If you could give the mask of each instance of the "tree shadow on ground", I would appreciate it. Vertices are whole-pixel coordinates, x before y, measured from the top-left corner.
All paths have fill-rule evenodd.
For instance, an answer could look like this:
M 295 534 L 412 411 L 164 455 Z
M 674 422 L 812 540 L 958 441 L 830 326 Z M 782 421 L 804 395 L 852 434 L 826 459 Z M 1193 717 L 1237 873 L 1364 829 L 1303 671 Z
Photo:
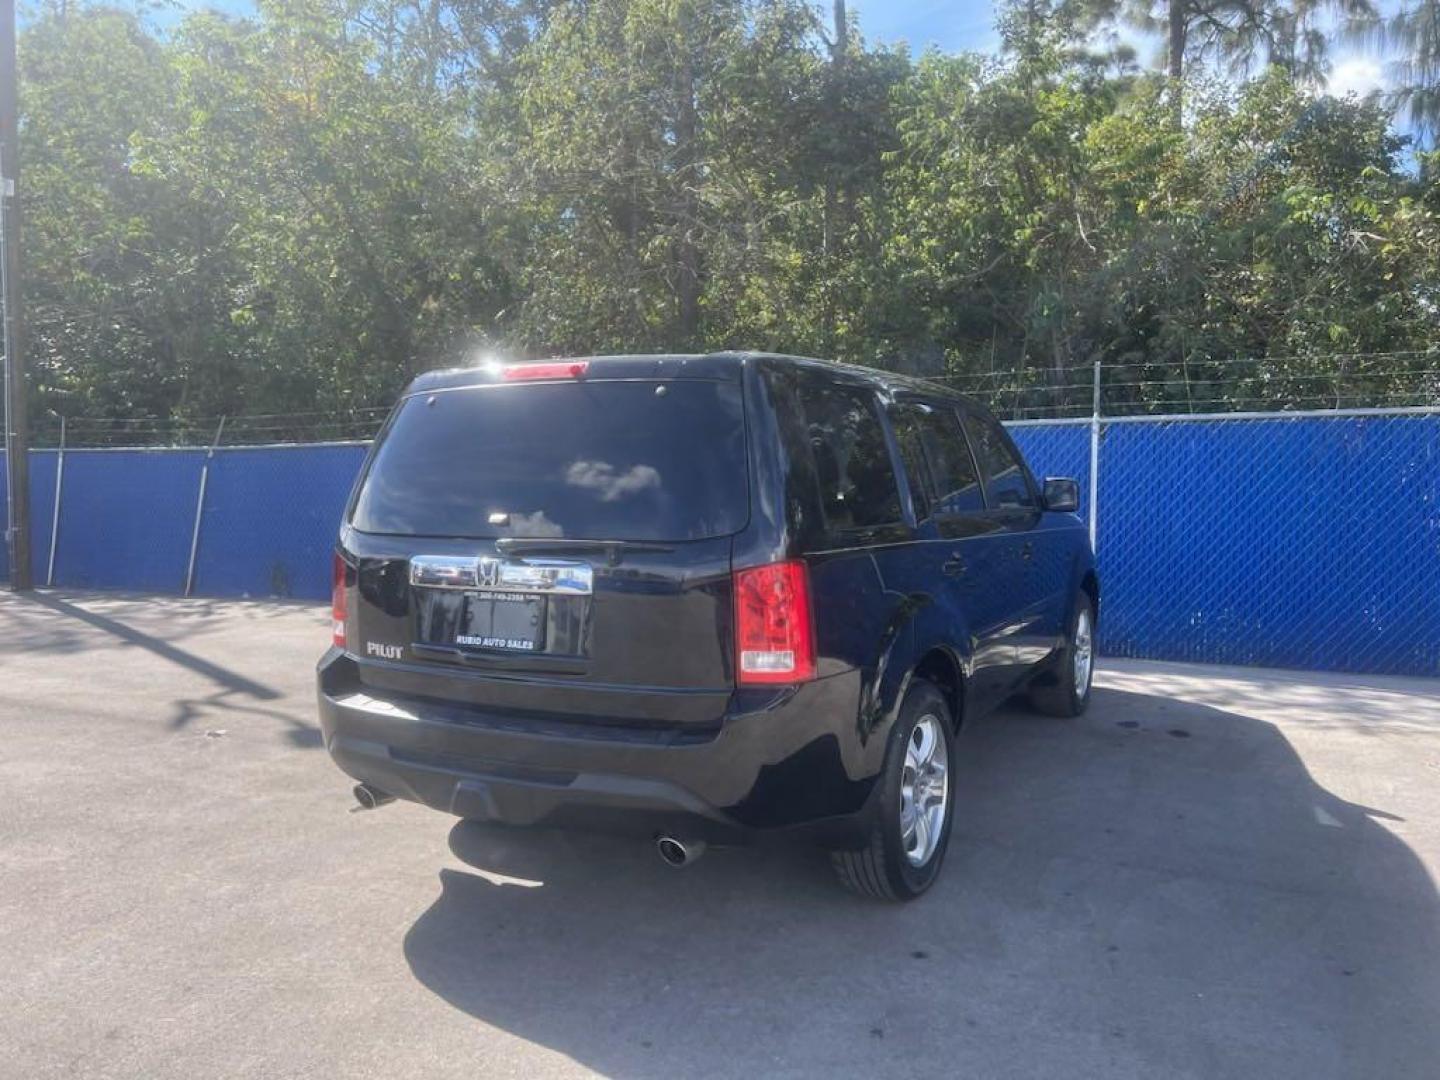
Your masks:
M 833 885 L 824 855 L 801 849 L 720 850 L 680 873 L 663 867 L 647 845 L 628 840 L 518 831 L 462 822 L 451 833 L 452 851 L 476 872 L 443 870 L 439 896 L 405 936 L 404 952 L 418 980 L 459 1010 L 602 1073 L 624 1076 L 838 1074 L 1350 1077 L 1431 1075 L 1440 1055 L 1440 900 L 1423 864 L 1368 811 L 1317 786 L 1283 735 L 1266 722 L 1175 700 L 1098 689 L 1090 715 L 1070 724 L 1005 711 L 970 725 L 961 739 L 957 829 L 943 881 L 914 905 L 884 906 L 853 899 Z
M 39 593 L 27 593 L 24 598 L 31 603 L 104 632 L 127 645 L 139 647 L 166 661 L 184 667 L 225 689 L 259 700 L 273 700 L 281 696 L 278 692 L 238 672 L 208 660 L 118 619 L 87 609 L 54 595 Z
M 302 721 L 284 709 L 270 705 L 285 696 L 277 690 L 224 665 L 205 658 L 119 618 L 81 606 L 53 593 L 24 593 L 24 602 L 62 617 L 34 627 L 32 638 L 43 642 L 47 652 L 81 652 L 92 646 L 93 638 L 82 631 L 81 626 L 104 632 L 124 647 L 136 647 L 205 679 L 216 688 L 210 694 L 175 698 L 168 725 L 173 731 L 187 728 L 200 719 L 255 717 L 281 722 L 291 744 L 302 749 L 318 748 L 323 742 L 318 726 Z M 24 607 L 17 606 L 8 614 L 24 619 Z

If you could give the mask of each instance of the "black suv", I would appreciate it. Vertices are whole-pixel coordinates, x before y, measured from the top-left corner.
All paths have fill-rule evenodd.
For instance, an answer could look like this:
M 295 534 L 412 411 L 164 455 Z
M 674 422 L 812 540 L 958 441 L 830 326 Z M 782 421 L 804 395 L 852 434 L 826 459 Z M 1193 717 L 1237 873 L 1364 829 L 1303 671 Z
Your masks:
M 471 819 L 514 824 L 637 830 L 657 840 L 662 858 L 680 866 L 714 843 L 792 832 L 829 847 L 842 880 L 860 892 L 893 899 L 914 898 L 934 881 L 946 849 L 954 803 L 951 775 L 957 726 L 1022 689 L 1051 714 L 1076 716 L 1088 700 L 1099 587 L 1073 480 L 1035 482 L 1005 430 L 977 403 L 926 381 L 819 361 L 745 352 L 697 356 L 621 356 L 479 367 L 426 374 L 413 381 L 374 444 L 350 502 L 334 562 L 334 645 L 319 663 L 319 704 L 326 747 L 368 805 L 397 796 Z

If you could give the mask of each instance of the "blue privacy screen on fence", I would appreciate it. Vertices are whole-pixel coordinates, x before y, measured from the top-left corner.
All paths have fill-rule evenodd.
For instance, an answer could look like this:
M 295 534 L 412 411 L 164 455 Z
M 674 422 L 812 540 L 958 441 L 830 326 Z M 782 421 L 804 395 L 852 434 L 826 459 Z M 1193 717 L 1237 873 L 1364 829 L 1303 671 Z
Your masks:
M 364 458 L 364 446 L 321 446 L 268 449 L 218 450 L 212 462 L 203 517 L 195 589 L 201 594 L 327 598 L 330 593 L 330 555 L 349 490 Z
M 69 451 L 66 456 L 62 512 L 56 558 L 56 585 L 72 587 L 96 587 L 175 592 L 183 589 L 191 537 L 198 479 L 204 451 L 94 451 Z
M 36 583 L 44 583 L 49 549 L 54 503 L 56 455 L 49 452 L 40 451 L 32 453 L 29 468 L 33 519 L 32 536 L 32 570 Z M 0 451 L 0 524 L 5 521 L 8 474 L 5 467 L 5 454 Z M 8 578 L 9 552 L 4 529 L 0 529 L 0 582 Z
M 1102 583 L 1102 648 L 1114 655 L 1355 671 L 1440 674 L 1440 416 L 1383 416 L 1108 424 L 1101 445 L 1099 546 Z
M 1100 648 L 1111 655 L 1407 674 L 1440 675 L 1440 414 L 1203 420 L 1170 417 L 1103 421 L 1099 456 L 1098 553 L 1101 581 Z M 222 449 L 213 458 L 199 540 L 195 591 L 201 595 L 326 597 L 329 587 L 329 553 L 345 499 L 365 451 L 360 445 Z M 175 592 L 183 587 L 204 451 L 72 451 L 67 457 L 55 581 L 61 585 Z M 1082 515 L 1089 507 L 1089 422 L 1011 428 L 1038 475 L 1074 475 L 1082 484 Z M 44 451 L 31 459 L 36 580 L 44 581 L 56 455 Z
M 1091 495 L 1089 488 L 1090 430 L 1088 422 L 1058 425 L 1013 426 L 1010 433 L 1039 479 L 1049 476 L 1069 477 L 1079 481 L 1081 491 L 1080 515 L 1085 518 L 1089 511 Z
M 195 592 L 213 596 L 278 596 L 322 599 L 330 595 L 329 557 L 347 494 L 366 451 L 362 445 L 219 449 L 212 458 L 197 553 Z M 185 584 L 204 450 L 70 450 L 65 457 L 62 513 L 55 561 L 57 586 L 179 592 Z M 39 450 L 31 458 L 33 565 L 36 584 L 46 582 L 58 454 Z M 8 554 L 0 537 L 0 579 L 8 573 Z M 5 479 L 0 466 L 0 500 L 5 496 Z

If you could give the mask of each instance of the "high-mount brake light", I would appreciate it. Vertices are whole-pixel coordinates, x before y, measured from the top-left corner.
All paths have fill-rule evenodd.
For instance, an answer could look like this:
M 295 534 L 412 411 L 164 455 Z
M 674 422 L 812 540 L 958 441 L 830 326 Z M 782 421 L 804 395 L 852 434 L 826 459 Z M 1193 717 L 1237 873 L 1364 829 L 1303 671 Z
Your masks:
M 550 362 L 511 364 L 503 367 L 502 374 L 505 381 L 547 380 L 584 377 L 588 370 L 589 361 L 568 361 L 564 362 Z
M 734 575 L 737 645 L 737 682 L 742 685 L 782 684 L 806 681 L 815 677 L 816 663 L 807 566 L 802 560 L 790 560 L 738 571 Z
M 346 563 L 337 551 L 333 556 L 332 573 L 332 637 L 334 645 L 341 648 L 346 647 L 346 630 L 347 614 Z

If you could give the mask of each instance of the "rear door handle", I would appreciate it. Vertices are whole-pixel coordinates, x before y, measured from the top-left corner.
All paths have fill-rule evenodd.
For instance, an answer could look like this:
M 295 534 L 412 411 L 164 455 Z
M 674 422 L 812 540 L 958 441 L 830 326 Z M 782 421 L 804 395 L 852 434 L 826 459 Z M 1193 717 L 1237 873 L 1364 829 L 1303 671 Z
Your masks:
M 949 576 L 960 576 L 964 574 L 967 568 L 963 555 L 956 553 L 942 564 L 942 572 Z

